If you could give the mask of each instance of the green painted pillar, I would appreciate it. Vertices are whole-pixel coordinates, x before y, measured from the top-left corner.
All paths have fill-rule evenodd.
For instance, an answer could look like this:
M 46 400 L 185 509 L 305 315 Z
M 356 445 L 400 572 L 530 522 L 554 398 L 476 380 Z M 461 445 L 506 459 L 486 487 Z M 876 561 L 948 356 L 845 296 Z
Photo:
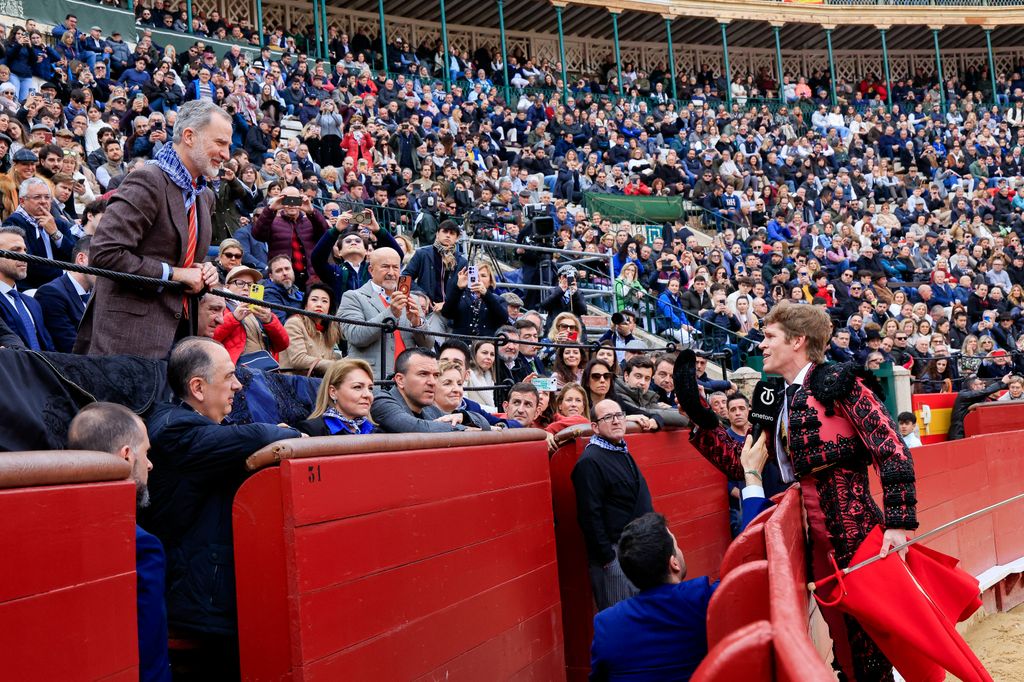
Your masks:
M 127 0 L 127 7 L 128 11 L 134 11 L 134 4 L 133 0 Z
M 320 19 L 319 3 L 318 0 L 312 0 L 312 7 L 313 27 L 315 42 L 311 40 L 307 37 L 307 52 L 320 56 L 322 48 L 321 42 Z
M 556 5 L 555 8 L 556 13 L 561 74 L 562 84 L 562 101 L 564 105 L 568 99 L 568 88 L 564 38 L 563 17 L 564 6 Z
M 880 31 L 882 55 L 885 83 L 887 95 L 886 100 L 886 106 L 888 111 L 892 112 L 893 100 L 890 66 L 888 54 L 886 37 L 887 33 L 887 29 L 883 28 Z
M 778 96 L 780 104 L 785 105 L 785 96 L 783 86 L 784 76 L 784 72 L 781 49 L 780 26 L 772 26 L 774 39 L 776 56 L 778 79 Z
M 190 34 L 194 33 L 193 24 L 193 4 L 192 0 L 186 0 L 186 7 L 188 27 L 188 31 Z M 129 7 L 129 9 L 133 9 L 133 7 Z
M 672 17 L 664 17 L 666 28 L 669 67 L 671 78 L 671 95 L 673 99 L 678 99 L 677 94 L 677 79 L 676 64 L 674 56 L 674 52 L 671 27 L 672 21 Z
M 620 43 L 618 25 L 618 12 L 611 12 L 613 29 L 614 53 L 616 64 L 619 93 L 620 98 L 625 96 L 622 77 Z
M 726 88 L 725 97 L 728 110 L 731 112 L 732 105 L 731 84 L 731 71 L 729 61 L 727 35 L 727 22 L 720 22 L 723 52 L 723 58 L 724 76 Z
M 322 59 L 327 60 L 328 61 L 327 70 L 330 74 L 330 69 L 329 32 L 328 25 L 327 0 L 321 0 L 321 9 L 322 19 L 321 24 L 323 39 L 323 46 Z
M 836 106 L 838 102 L 834 60 L 832 40 L 832 29 L 825 29 L 830 77 L 830 97 L 832 106 Z
M 984 31 L 986 43 L 988 70 L 989 70 L 992 92 L 993 103 L 997 103 L 996 94 L 997 82 L 995 68 L 994 57 L 991 38 L 992 29 L 986 28 Z
M 449 44 L 447 26 L 445 0 L 439 0 L 441 29 L 444 54 L 443 71 L 443 75 L 445 90 L 450 90 L 451 82 Z
M 378 0 L 379 19 L 380 25 L 379 33 L 381 46 L 381 51 L 383 62 L 382 69 L 387 70 L 388 68 L 388 60 L 387 39 L 385 21 L 384 0 Z
M 504 98 L 507 105 L 512 106 L 510 87 L 507 64 L 507 38 L 504 17 L 504 0 L 497 0 L 497 4 L 499 23 L 501 57 L 504 70 L 503 77 L 504 89 Z
M 255 0 L 255 25 L 259 40 L 260 47 L 262 47 L 264 43 L 263 7 L 262 4 L 262 0 Z
M 932 31 L 935 49 L 937 74 L 939 89 L 941 111 L 944 113 L 946 109 L 946 104 L 944 78 L 942 67 L 939 33 L 940 29 L 933 28 Z

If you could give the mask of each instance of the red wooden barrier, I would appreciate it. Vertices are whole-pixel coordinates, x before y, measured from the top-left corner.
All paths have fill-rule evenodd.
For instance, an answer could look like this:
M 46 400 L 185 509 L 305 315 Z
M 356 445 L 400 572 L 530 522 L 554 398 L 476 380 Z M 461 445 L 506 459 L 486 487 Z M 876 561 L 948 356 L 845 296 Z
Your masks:
M 257 473 L 244 484 L 235 499 L 234 520 L 242 671 L 244 679 L 333 680 L 560 680 L 565 675 L 547 453 L 544 441 L 457 447 L 468 441 L 448 436 L 450 447 L 287 460 Z M 343 439 L 303 439 L 292 447 L 326 450 Z
M 654 509 L 665 516 L 686 560 L 689 578 L 708 575 L 715 579 L 723 556 L 730 539 L 726 479 L 688 444 L 688 431 L 667 431 L 659 433 L 627 435 L 629 449 L 646 479 L 652 494 Z M 585 436 L 560 448 L 551 459 L 551 482 L 555 511 L 559 577 L 568 680 L 586 680 L 589 669 L 594 607 L 587 569 L 586 551 L 577 520 L 575 496 L 570 477 L 573 467 L 588 442 Z
M 1024 430 L 1024 402 L 996 402 L 986 402 L 975 405 L 970 408 L 964 422 L 966 437 L 1010 431 L 1017 431 Z
M 108 454 L 55 453 L 7 453 L 0 455 L 0 493 L 0 609 L 0 676 L 9 680 L 138 680 L 135 555 L 135 485 L 125 480 L 131 470 L 127 463 Z M 57 484 L 60 480 L 102 482 Z M 23 485 L 53 484 L 36 487 L 15 487 Z

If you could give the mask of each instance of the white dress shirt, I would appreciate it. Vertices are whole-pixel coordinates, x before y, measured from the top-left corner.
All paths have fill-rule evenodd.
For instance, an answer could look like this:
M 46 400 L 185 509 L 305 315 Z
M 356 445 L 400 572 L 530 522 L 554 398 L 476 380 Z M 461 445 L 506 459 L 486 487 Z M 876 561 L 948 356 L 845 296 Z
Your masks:
M 781 437 L 783 423 L 785 424 L 789 442 L 791 445 L 792 438 L 789 426 L 788 400 L 784 400 L 777 424 L 775 439 L 776 443 L 776 456 L 783 482 L 788 484 L 796 480 L 792 462 L 788 454 L 783 447 Z M 792 383 L 786 385 L 787 390 L 791 384 L 801 386 L 814 363 L 808 363 L 799 372 Z

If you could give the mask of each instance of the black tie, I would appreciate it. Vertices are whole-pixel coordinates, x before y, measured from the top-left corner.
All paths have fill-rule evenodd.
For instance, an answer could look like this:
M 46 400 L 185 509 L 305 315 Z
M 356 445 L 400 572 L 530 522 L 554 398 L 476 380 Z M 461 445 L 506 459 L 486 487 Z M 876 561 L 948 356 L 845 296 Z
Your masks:
M 794 383 L 789 385 L 785 390 L 786 396 L 786 400 L 787 408 L 791 407 L 793 398 L 798 390 L 802 387 L 799 385 Z

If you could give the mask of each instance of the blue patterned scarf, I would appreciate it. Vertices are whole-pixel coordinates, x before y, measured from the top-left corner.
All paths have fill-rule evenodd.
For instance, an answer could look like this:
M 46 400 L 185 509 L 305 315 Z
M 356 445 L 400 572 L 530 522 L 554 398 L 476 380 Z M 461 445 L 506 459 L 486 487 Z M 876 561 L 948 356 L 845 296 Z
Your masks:
M 626 441 L 616 444 L 610 442 L 598 435 L 596 434 L 591 436 L 589 443 L 597 446 L 601 448 L 621 453 L 628 454 L 628 448 L 625 442 Z
M 151 162 L 155 164 L 168 175 L 172 182 L 193 199 L 206 187 L 206 180 L 204 176 L 200 176 L 194 184 L 190 174 L 171 144 L 165 144 Z
M 353 420 L 344 416 L 331 405 L 325 411 L 323 415 L 324 421 L 332 435 L 345 434 L 368 434 L 373 432 L 374 426 L 372 422 L 365 418 L 361 418 Z

